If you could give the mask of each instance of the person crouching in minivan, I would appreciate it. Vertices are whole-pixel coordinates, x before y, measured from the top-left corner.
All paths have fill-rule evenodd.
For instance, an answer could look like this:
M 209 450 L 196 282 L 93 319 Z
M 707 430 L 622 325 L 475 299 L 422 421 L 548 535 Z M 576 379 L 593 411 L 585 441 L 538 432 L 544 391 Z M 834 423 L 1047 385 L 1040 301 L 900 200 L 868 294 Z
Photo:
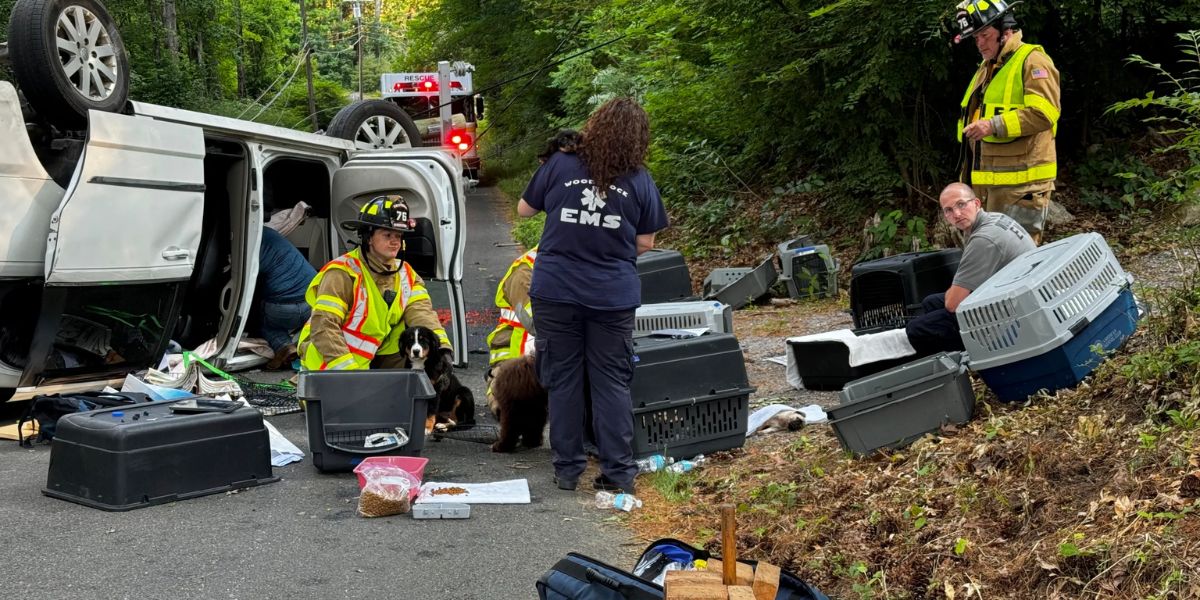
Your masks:
M 438 318 L 422 280 L 408 263 L 396 258 L 403 246 L 402 233 L 414 230 L 407 205 L 400 195 L 378 196 L 365 204 L 355 219 L 341 222 L 343 229 L 358 232 L 359 247 L 327 263 L 314 277 L 306 292 L 306 299 L 312 307 L 312 316 L 301 331 L 299 353 L 303 370 L 336 370 L 405 367 L 405 358 L 399 347 L 400 334 L 406 327 L 423 326 L 435 332 L 441 344 L 438 350 L 442 360 L 450 361 L 452 350 L 448 337 Z

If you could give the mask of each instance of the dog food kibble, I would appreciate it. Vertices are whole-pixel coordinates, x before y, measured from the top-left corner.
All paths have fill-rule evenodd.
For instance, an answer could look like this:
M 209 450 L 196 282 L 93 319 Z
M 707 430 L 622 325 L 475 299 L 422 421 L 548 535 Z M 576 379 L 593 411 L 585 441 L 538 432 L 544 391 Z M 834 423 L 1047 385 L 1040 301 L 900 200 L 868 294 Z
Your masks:
M 360 515 L 364 517 L 380 517 L 406 513 L 411 509 L 410 499 L 407 493 L 399 494 L 383 493 L 367 488 L 360 493 L 358 510 Z
M 464 495 L 469 493 L 467 489 L 460 487 L 447 487 L 443 488 L 438 488 L 431 491 L 431 495 Z

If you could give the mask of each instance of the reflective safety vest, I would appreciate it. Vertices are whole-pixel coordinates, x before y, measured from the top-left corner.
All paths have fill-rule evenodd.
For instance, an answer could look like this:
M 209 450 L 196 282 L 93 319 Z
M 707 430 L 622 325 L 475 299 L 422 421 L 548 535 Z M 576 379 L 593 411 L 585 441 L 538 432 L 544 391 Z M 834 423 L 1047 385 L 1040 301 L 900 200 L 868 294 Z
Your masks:
M 430 298 L 427 290 L 417 282 L 416 274 L 406 262 L 394 276 L 393 289 L 398 293 L 390 308 L 369 273 L 359 248 L 328 262 L 317 274 L 307 289 L 305 298 L 314 311 L 326 311 L 342 321 L 342 334 L 349 352 L 326 361 L 314 344 L 306 342 L 311 333 L 311 319 L 303 328 L 300 336 L 301 364 L 305 370 L 321 370 L 368 369 L 371 361 L 378 354 L 393 354 L 399 351 L 399 337 L 404 328 L 403 315 L 406 308 L 415 301 Z M 324 277 L 331 270 L 342 270 L 353 279 L 353 293 L 350 302 L 332 295 L 318 295 L 318 289 Z
M 530 301 L 526 299 L 526 307 L 514 307 L 504 293 L 505 286 L 511 276 L 522 266 L 532 269 L 537 258 L 537 248 L 536 246 L 511 264 L 498 286 L 495 297 L 495 305 L 499 308 L 500 316 L 498 326 L 488 335 L 487 340 L 490 350 L 489 365 L 493 365 L 501 361 L 522 356 L 526 352 L 531 336 L 519 320 L 518 311 L 522 310 L 532 316 L 532 309 Z M 507 332 L 508 340 L 504 339 Z
M 1033 51 L 1043 51 L 1042 46 L 1033 44 L 1022 44 L 1014 51 L 1012 56 L 993 76 L 983 93 L 982 112 L 975 119 L 966 113 L 981 70 L 974 75 L 961 101 L 961 115 L 957 125 L 957 139 L 962 143 L 964 126 L 969 122 L 988 119 L 1000 114 L 1005 125 L 1007 137 L 988 136 L 983 138 L 982 154 L 986 157 L 989 153 L 986 144 L 1009 144 L 1023 138 L 1017 111 L 1029 107 L 1039 109 L 1052 123 L 1051 136 L 1056 135 L 1059 112 L 1050 101 L 1040 95 L 1024 93 L 1024 63 Z M 970 184 L 978 186 L 1015 186 L 1035 181 L 1055 179 L 1057 174 L 1055 160 L 1034 165 L 1025 164 L 1018 168 L 1001 170 L 990 168 L 972 170 Z

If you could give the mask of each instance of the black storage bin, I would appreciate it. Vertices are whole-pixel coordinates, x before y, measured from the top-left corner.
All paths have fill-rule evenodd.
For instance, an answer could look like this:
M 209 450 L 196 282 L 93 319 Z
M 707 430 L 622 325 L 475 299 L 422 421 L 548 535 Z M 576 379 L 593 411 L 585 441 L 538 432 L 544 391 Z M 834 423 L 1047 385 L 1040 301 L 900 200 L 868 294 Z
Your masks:
M 229 413 L 214 412 L 189 414 L 173 413 L 169 401 L 110 408 L 62 416 L 52 446 L 45 495 L 109 511 L 123 511 L 278 481 L 271 470 L 269 437 L 260 412 L 250 407 L 241 407 Z
M 794 342 L 789 340 L 787 344 L 792 353 L 805 389 L 823 391 L 840 391 L 848 382 L 886 370 L 913 360 L 913 356 L 884 360 L 854 367 L 850 366 L 849 348 L 844 343 L 837 341 Z
M 297 396 L 305 401 L 309 448 L 314 466 L 322 472 L 345 472 L 351 470 L 367 456 L 418 456 L 423 447 L 425 436 L 424 429 L 428 403 L 437 395 L 424 371 L 396 369 L 385 370 L 306 371 L 300 373 Z M 394 433 L 399 427 L 410 437 L 406 445 L 371 448 L 364 447 L 364 440 L 374 433 Z
M 854 328 L 893 327 L 902 326 L 913 317 L 923 314 L 920 303 L 927 295 L 944 292 L 950 287 L 961 256 L 961 249 L 955 248 L 935 251 L 906 253 L 854 265 L 851 270 L 850 299 Z
M 717 333 L 682 339 L 659 336 L 635 337 L 634 342 L 635 371 L 631 388 L 635 422 L 633 446 L 635 458 L 658 454 L 680 459 L 704 453 L 740 447 L 744 444 L 747 425 L 749 396 L 755 389 L 749 385 L 742 350 L 732 334 Z
M 637 257 L 637 269 L 641 285 L 641 304 L 649 304 L 694 299 L 689 271 L 682 255 L 678 251 L 662 249 L 652 249 Z

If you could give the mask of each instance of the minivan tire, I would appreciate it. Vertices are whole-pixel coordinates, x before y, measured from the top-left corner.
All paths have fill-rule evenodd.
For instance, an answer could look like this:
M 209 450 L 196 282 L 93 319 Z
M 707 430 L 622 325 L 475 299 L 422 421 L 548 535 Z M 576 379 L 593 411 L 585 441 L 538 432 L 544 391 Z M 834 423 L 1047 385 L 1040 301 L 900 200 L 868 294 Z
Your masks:
M 125 107 L 129 89 L 129 59 L 114 21 L 103 4 L 96 0 L 17 0 L 11 12 L 8 41 L 11 68 L 21 90 L 39 116 L 62 129 L 77 130 L 86 128 L 88 110 L 119 112 Z M 95 43 L 89 42 L 87 32 L 77 32 L 75 27 L 61 29 L 58 18 L 65 13 L 72 24 L 83 23 L 85 31 L 98 23 L 100 30 Z M 70 51 L 59 50 L 59 39 L 74 46 Z M 75 71 L 67 71 L 77 64 Z M 82 53 L 87 62 L 79 58 Z
M 422 145 L 419 131 L 412 119 L 405 111 L 395 104 L 387 100 L 376 99 L 356 102 L 342 108 L 332 119 L 325 133 L 330 136 L 353 141 L 359 149 L 384 149 L 418 147 Z M 400 139 L 399 132 L 407 139 Z

